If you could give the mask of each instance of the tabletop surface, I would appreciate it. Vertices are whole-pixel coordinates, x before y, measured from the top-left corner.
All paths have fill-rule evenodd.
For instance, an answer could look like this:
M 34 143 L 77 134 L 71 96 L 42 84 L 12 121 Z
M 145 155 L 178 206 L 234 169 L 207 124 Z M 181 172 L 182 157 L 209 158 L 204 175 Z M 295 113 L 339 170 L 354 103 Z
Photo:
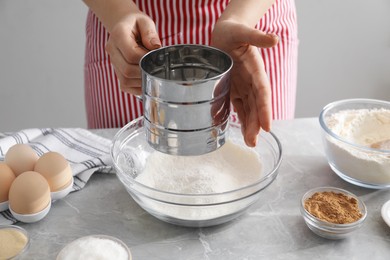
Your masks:
M 95 173 L 83 189 L 72 193 L 63 199 L 54 202 L 48 215 L 41 221 L 29 224 L 17 223 L 28 231 L 31 237 L 31 244 L 28 252 L 20 259 L 55 259 L 60 250 L 67 244 L 80 237 L 93 234 L 101 234 L 114 236 L 122 240 L 129 246 L 134 260 L 143 259 L 372 259 L 390 259 L 390 229 L 383 220 L 380 213 L 382 205 L 390 198 L 390 190 L 376 190 L 359 187 L 346 182 L 336 175 L 330 168 L 325 157 L 321 139 L 321 130 L 317 118 L 306 118 L 274 122 L 272 130 L 280 140 L 283 150 L 283 160 L 276 180 L 262 192 L 263 196 L 242 215 L 233 221 L 217 226 L 205 228 L 186 228 L 162 222 L 141 209 L 130 196 L 114 174 Z M 332 186 L 342 188 L 352 192 L 362 198 L 368 208 L 368 216 L 362 228 L 356 231 L 348 238 L 341 240 L 328 240 L 315 235 L 305 224 L 299 210 L 300 199 L 305 192 L 312 188 L 320 186 Z M 96 134 L 112 139 L 118 129 L 94 130 Z

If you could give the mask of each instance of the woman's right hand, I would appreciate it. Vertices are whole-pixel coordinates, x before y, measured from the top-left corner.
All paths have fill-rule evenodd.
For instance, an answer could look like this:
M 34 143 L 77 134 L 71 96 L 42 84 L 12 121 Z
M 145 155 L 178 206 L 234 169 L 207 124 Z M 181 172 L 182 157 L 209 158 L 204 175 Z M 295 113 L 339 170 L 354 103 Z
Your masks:
M 141 86 L 141 71 L 139 65 L 140 60 L 145 54 L 151 50 L 157 49 L 161 47 L 161 42 L 156 30 L 155 24 L 151 18 L 140 11 L 138 11 L 124 16 L 115 23 L 110 29 L 110 34 L 109 39 L 106 45 L 106 52 L 109 54 L 111 63 L 120 82 L 120 87 L 122 91 L 136 95 L 141 95 L 142 91 Z

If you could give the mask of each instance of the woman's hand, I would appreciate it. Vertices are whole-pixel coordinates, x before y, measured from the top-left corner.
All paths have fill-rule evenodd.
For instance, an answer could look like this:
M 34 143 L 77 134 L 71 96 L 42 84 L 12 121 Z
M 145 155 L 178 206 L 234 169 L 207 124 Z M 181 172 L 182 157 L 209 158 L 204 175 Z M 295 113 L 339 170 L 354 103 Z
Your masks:
M 110 56 L 110 60 L 115 70 L 116 75 L 120 82 L 120 86 L 121 90 L 135 95 L 139 95 L 142 93 L 141 84 L 141 73 L 139 65 L 140 60 L 147 52 L 161 47 L 161 43 L 155 28 L 155 25 L 151 18 L 142 12 L 138 11 L 124 16 L 116 23 L 111 27 L 109 40 L 106 45 L 106 51 Z
M 266 34 L 254 28 L 249 27 L 233 20 L 223 20 L 217 22 L 212 33 L 211 45 L 228 53 L 232 58 L 234 62 L 231 74 L 231 92 L 230 94 L 232 103 L 236 110 L 240 121 L 244 138 L 247 145 L 252 147 L 256 145 L 257 141 L 257 137 L 261 128 L 268 132 L 271 127 L 272 114 L 271 99 L 271 91 L 269 79 L 265 71 L 263 60 L 259 52 L 258 47 L 265 48 L 272 47 L 278 43 L 278 39 L 276 35 L 272 34 Z
M 126 92 L 137 95 L 141 94 L 141 72 L 139 66 L 140 59 L 149 51 L 161 47 L 161 43 L 158 35 L 156 31 L 155 24 L 151 18 L 139 10 L 138 6 L 132 0 L 83 0 L 88 7 L 95 13 L 104 26 L 109 31 L 110 36 L 106 45 L 106 52 L 109 54 L 111 63 L 114 66 L 115 72 L 120 82 L 120 89 Z

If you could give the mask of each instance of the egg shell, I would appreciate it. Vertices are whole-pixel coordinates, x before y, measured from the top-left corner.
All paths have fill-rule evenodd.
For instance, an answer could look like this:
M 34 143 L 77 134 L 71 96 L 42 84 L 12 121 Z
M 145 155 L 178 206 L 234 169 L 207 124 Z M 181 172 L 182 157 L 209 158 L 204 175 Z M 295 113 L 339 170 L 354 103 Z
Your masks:
M 36 163 L 39 157 L 37 154 L 29 145 L 25 144 L 16 144 L 11 147 L 6 153 L 5 158 L 5 163 L 11 168 L 15 175 L 16 176 L 17 176 L 24 172 L 29 171 L 33 171 L 35 163 Z
M 61 190 L 53 192 L 51 192 L 51 197 L 52 201 L 58 200 L 63 198 L 66 197 L 72 190 L 73 188 L 74 180 L 72 176 L 71 182 L 65 187 Z
M 11 210 L 19 214 L 32 214 L 37 213 L 41 211 L 47 207 L 51 202 L 50 190 L 49 185 L 45 178 L 40 174 L 36 172 L 32 171 L 28 171 L 23 173 L 16 177 L 12 184 L 10 188 L 9 195 L 9 206 Z
M 0 162 L 0 203 L 3 202 L 8 201 L 9 193 L 10 188 L 12 183 L 15 179 L 15 175 L 10 167 L 6 164 L 2 162 Z
M 44 176 L 49 184 L 51 192 L 55 192 L 61 190 L 69 186 L 72 181 L 73 176 L 71 168 L 67 160 L 60 153 L 56 152 L 47 152 L 41 156 L 38 160 L 35 165 L 34 170 Z
M 9 209 L 14 218 L 22 222 L 27 223 L 32 223 L 37 222 L 44 218 L 49 212 L 51 208 L 51 203 L 49 203 L 43 210 L 36 213 L 30 214 L 19 214 L 13 211 L 12 208 Z

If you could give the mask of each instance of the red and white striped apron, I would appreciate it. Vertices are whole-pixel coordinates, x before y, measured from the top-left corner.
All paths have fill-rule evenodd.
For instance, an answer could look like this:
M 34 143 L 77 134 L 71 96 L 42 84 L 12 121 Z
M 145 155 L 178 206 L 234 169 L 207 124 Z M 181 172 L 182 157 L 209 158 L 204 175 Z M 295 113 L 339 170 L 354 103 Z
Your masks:
M 95 15 L 90 10 L 87 17 L 86 29 L 85 74 L 85 96 L 88 124 L 88 128 L 113 128 L 122 126 L 143 114 L 142 105 L 136 97 L 121 91 L 108 55 L 105 51 L 105 46 L 109 36 L 107 32 Z M 296 12 L 294 0 L 277 0 L 255 27 L 267 33 L 274 33 L 279 36 L 279 43 L 271 49 L 260 49 L 265 65 L 266 71 L 272 87 L 272 101 L 273 119 L 290 119 L 294 117 L 296 93 L 297 71 L 297 58 L 298 46 Z M 182 44 L 209 44 L 213 26 L 230 0 L 134 0 L 140 9 L 146 13 L 154 20 L 163 45 Z

